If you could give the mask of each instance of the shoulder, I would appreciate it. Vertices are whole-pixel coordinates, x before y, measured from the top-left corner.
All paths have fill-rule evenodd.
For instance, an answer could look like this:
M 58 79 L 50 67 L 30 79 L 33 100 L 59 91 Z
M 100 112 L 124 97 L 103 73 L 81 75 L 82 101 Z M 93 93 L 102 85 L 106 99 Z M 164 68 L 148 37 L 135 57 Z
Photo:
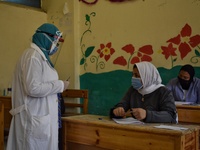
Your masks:
M 171 89 L 172 87 L 177 86 L 179 82 L 178 78 L 174 78 L 170 80 L 166 85 L 166 87 Z
M 158 94 L 165 95 L 166 94 L 170 94 L 171 93 L 170 88 L 169 90 L 166 86 L 162 86 L 158 88 L 155 92 Z
M 193 80 L 194 78 L 194 82 L 200 82 L 200 78 L 194 77 Z
M 166 86 L 162 86 L 157 89 L 159 91 L 170 91 Z
M 177 83 L 178 82 L 178 78 L 174 78 L 170 80 L 169 83 Z
M 138 91 L 136 90 L 131 86 L 130 86 L 127 91 L 128 93 L 132 93 Z
M 200 79 L 196 77 L 193 78 L 194 85 L 200 87 Z

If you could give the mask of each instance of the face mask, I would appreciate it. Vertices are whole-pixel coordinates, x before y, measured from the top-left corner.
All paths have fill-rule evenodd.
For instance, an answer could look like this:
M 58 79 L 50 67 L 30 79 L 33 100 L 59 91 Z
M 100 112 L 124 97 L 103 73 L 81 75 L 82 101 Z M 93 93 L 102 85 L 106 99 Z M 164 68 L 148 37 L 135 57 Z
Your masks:
M 188 90 L 191 82 L 190 80 L 186 80 L 182 79 L 179 77 L 178 78 L 179 82 L 181 86 L 184 90 Z
M 143 85 L 142 84 L 141 79 L 139 78 L 132 77 L 132 84 L 133 88 L 137 90 L 141 89 Z
M 58 49 L 58 47 L 57 46 L 53 46 L 52 44 L 52 47 L 50 51 L 49 50 L 49 54 L 50 56 L 56 53 Z
M 45 33 L 44 35 L 52 42 L 51 49 L 49 51 L 49 55 L 52 55 L 56 53 L 58 49 L 58 44 L 60 37 L 61 39 L 62 33 L 59 32 L 59 34 L 58 32 L 59 36 L 57 36 L 54 40 L 53 42 Z
M 58 33 L 59 35 L 52 43 L 51 49 L 50 50 L 49 55 L 52 55 L 57 52 L 58 48 L 58 45 L 57 47 L 60 37 L 61 39 L 62 33 L 58 32 L 60 33 Z

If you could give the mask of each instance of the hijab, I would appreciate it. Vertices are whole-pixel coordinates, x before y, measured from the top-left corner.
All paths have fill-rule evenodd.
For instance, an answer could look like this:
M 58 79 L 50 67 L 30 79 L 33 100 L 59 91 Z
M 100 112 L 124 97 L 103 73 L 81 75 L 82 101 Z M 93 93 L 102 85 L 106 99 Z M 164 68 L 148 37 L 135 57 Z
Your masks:
M 52 43 L 55 39 L 54 40 L 54 36 L 57 36 L 58 31 L 60 33 L 58 29 L 55 25 L 47 23 L 45 23 L 39 27 L 36 31 L 32 38 L 32 42 L 36 44 L 41 50 L 44 54 L 47 59 L 53 68 L 54 66 L 50 59 L 49 54 Z
M 193 78 L 195 74 L 195 70 L 194 69 L 191 65 L 187 64 L 187 65 L 182 66 L 180 70 L 180 71 L 184 71 L 188 72 L 188 73 L 190 76 L 190 80 L 187 80 L 181 79 L 179 76 L 178 79 L 181 85 L 184 90 L 188 90 L 192 81 L 193 81 Z
M 154 65 L 149 62 L 143 61 L 145 62 L 141 62 L 134 64 L 136 65 L 138 70 L 140 74 L 141 79 L 143 84 L 143 88 L 142 88 L 137 91 L 143 95 L 151 93 L 157 89 L 162 86 L 163 86 L 165 85 L 161 84 L 162 80 L 159 73 L 157 69 Z

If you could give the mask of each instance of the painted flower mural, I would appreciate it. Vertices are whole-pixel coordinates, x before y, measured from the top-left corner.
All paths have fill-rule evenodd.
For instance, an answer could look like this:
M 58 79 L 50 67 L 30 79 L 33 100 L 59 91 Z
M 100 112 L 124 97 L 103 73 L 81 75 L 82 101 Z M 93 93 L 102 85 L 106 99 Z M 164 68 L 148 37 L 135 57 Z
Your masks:
M 90 30 L 92 22 L 91 24 L 91 16 L 93 16 L 93 17 L 97 15 L 95 14 L 97 13 L 93 12 L 92 13 L 88 15 L 88 14 L 85 15 L 85 19 L 86 19 L 85 23 L 86 27 L 87 25 L 88 27 L 83 33 L 80 40 L 81 51 L 82 57 L 80 61 L 80 65 L 83 65 L 84 66 L 84 70 L 86 70 L 87 64 L 87 59 L 92 53 L 95 47 L 96 46 L 88 46 L 87 48 L 85 44 L 83 44 L 83 38 L 85 37 L 86 33 L 91 33 L 92 31 Z
M 98 70 L 99 66 L 102 70 L 105 66 L 105 63 L 103 61 L 99 61 L 100 58 L 104 58 L 106 62 L 110 59 L 111 55 L 115 52 L 114 48 L 112 48 L 112 43 L 110 42 L 108 43 L 104 45 L 105 44 L 100 44 L 100 48 L 97 50 L 98 56 L 93 55 L 92 57 L 91 55 L 90 61 L 93 63 L 97 62 L 96 63 L 96 70 Z
M 86 14 L 85 17 L 85 25 L 89 27 L 82 33 L 82 35 L 80 41 L 81 51 L 82 57 L 79 64 L 84 66 L 84 70 L 86 70 L 86 68 L 88 65 L 87 59 L 89 58 L 91 63 L 95 63 L 96 65 L 96 70 L 97 72 L 99 68 L 103 69 L 105 67 L 105 63 L 104 62 L 99 60 L 99 59 L 104 58 L 106 62 L 110 59 L 111 55 L 115 52 L 114 48 L 112 48 L 112 44 L 113 43 L 109 42 L 106 44 L 100 44 L 100 48 L 97 51 L 97 55 L 92 55 L 94 51 L 95 47 L 96 46 L 87 46 L 86 48 L 86 44 L 83 43 L 83 40 L 86 35 L 86 33 L 92 33 L 91 29 L 91 16 L 96 16 L 96 14 L 97 13 L 93 12 L 90 14 Z
M 110 57 L 115 51 L 111 46 L 111 42 L 107 43 L 105 46 L 104 44 L 100 44 L 100 49 L 97 50 L 97 51 L 99 54 L 100 58 L 104 57 L 105 60 L 108 61 Z
M 88 33 L 92 33 L 91 26 L 92 25 L 91 18 L 92 17 L 96 16 L 96 15 L 95 11 L 90 14 L 86 14 L 85 17 L 85 24 L 88 28 L 83 32 L 81 37 L 80 40 L 80 45 L 82 57 L 81 56 L 80 65 L 83 65 L 85 72 L 88 65 L 95 64 L 96 70 L 100 69 L 104 69 L 106 64 L 114 53 L 116 58 L 112 59 L 112 64 L 123 66 L 129 69 L 129 66 L 135 63 L 143 61 L 147 61 L 151 62 L 153 58 L 152 55 L 154 52 L 152 47 L 154 46 L 150 45 L 145 45 L 136 49 L 134 45 L 130 44 L 127 44 L 120 49 L 123 51 L 117 51 L 117 54 L 114 48 L 112 47 L 112 43 L 111 41 L 107 43 L 101 43 L 99 48 L 95 51 L 95 44 L 94 46 L 89 43 L 83 43 L 84 40 L 87 34 Z M 198 63 L 200 58 L 200 36 L 199 34 L 193 35 L 192 34 L 192 28 L 186 23 L 177 36 L 173 37 L 166 41 L 167 45 L 163 46 L 161 46 L 161 54 L 164 55 L 165 59 L 171 61 L 171 68 L 173 68 L 176 61 L 178 61 L 177 60 L 179 56 L 182 61 L 189 53 L 194 52 L 195 56 L 191 57 L 190 61 L 193 63 Z M 89 41 L 91 40 L 86 40 Z
M 97 0 L 78 0 L 81 1 L 86 4 L 91 5 L 95 4 L 99 1 Z M 111 2 L 122 2 L 129 1 L 131 0 L 108 0 Z
M 189 53 L 196 47 L 200 44 L 200 35 L 197 34 L 197 35 L 192 36 L 192 29 L 187 23 L 182 29 L 179 34 L 175 37 L 172 38 L 167 41 L 168 44 L 169 42 L 168 46 L 161 46 L 162 51 L 163 51 L 162 53 L 165 57 L 165 59 L 171 58 L 172 67 L 174 66 L 174 62 L 176 61 L 178 56 L 177 55 L 176 51 L 177 49 L 180 54 L 180 58 L 183 60 L 188 54 Z M 198 50 L 195 50 L 195 52 L 196 56 L 200 57 L 199 54 Z
M 191 62 L 195 64 L 199 62 L 200 58 L 200 51 L 199 51 L 196 49 L 195 50 L 195 56 L 193 56 L 190 60 Z M 198 48 L 200 50 L 200 47 L 199 45 Z
M 122 47 L 123 52 L 124 50 L 125 52 L 130 54 L 130 57 L 127 59 L 124 58 L 124 56 L 120 56 L 116 58 L 113 62 L 113 64 L 115 64 L 125 66 L 127 65 L 127 68 L 129 68 L 129 64 L 132 64 L 143 61 L 150 61 L 148 62 L 152 61 L 152 59 L 151 55 L 153 54 L 153 50 L 151 45 L 146 45 L 139 48 L 138 51 L 135 51 L 135 47 L 131 44 L 129 44 Z M 137 55 L 134 55 L 135 54 Z
M 165 47 L 166 46 L 161 46 L 161 48 L 163 52 L 162 53 L 165 57 L 166 61 L 170 56 L 171 59 L 172 65 L 173 67 L 173 64 L 176 60 L 177 58 L 174 59 L 173 56 L 177 56 L 177 54 L 175 52 L 177 49 L 173 47 L 172 43 L 169 43 L 169 45 Z

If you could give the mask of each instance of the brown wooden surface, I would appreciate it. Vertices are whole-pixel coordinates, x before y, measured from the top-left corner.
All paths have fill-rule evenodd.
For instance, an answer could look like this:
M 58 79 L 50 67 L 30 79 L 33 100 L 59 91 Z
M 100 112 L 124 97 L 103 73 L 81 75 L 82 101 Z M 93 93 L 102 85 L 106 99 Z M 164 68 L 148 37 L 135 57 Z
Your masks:
M 4 106 L 2 102 L 0 100 L 0 150 L 3 150 L 4 148 Z
M 10 123 L 12 118 L 12 116 L 9 112 L 11 109 L 11 97 L 5 96 L 0 96 L 0 100 L 4 105 L 4 128 L 9 128 L 10 127 Z
M 196 124 L 200 124 L 200 106 L 190 105 L 176 105 L 177 110 L 178 114 L 178 118 L 179 122 L 188 123 Z
M 154 150 L 197 150 L 199 145 L 199 126 L 193 125 L 184 125 L 166 124 L 169 125 L 185 127 L 190 128 L 185 131 L 181 131 L 162 129 L 154 128 L 154 126 L 161 124 L 144 124 L 136 125 L 138 124 L 124 125 L 118 124 L 108 118 L 109 117 L 94 115 L 81 115 L 79 116 L 74 116 L 62 118 L 63 122 L 63 134 L 64 150 L 76 150 L 104 150 L 108 149 L 113 150 L 119 149 L 128 150 L 132 149 L 143 150 L 151 149 Z
M 75 108 L 79 107 L 82 108 L 82 114 L 87 114 L 88 112 L 88 90 L 80 89 L 68 89 L 64 91 L 63 91 L 62 95 L 65 100 L 65 105 L 66 109 L 70 107 L 71 108 Z M 76 115 L 79 113 L 67 113 L 67 112 L 63 115 L 66 116 Z M 79 101 L 80 101 L 82 98 L 83 102 L 77 102 Z M 68 102 L 68 99 L 70 99 L 70 102 Z M 77 101 L 77 97 L 79 100 Z
M 2 103 L 3 107 L 1 112 L 0 113 L 1 119 L 0 119 L 3 125 L 3 128 L 1 128 L 1 136 L 3 136 L 3 148 L 2 150 L 4 149 L 4 139 L 7 135 L 8 137 L 8 134 L 9 130 L 12 117 L 12 116 L 9 112 L 11 109 L 11 97 L 4 96 L 0 96 L 0 102 Z M 1 142 L 2 144 L 2 141 Z M 1 147 L 0 149 L 1 150 Z

